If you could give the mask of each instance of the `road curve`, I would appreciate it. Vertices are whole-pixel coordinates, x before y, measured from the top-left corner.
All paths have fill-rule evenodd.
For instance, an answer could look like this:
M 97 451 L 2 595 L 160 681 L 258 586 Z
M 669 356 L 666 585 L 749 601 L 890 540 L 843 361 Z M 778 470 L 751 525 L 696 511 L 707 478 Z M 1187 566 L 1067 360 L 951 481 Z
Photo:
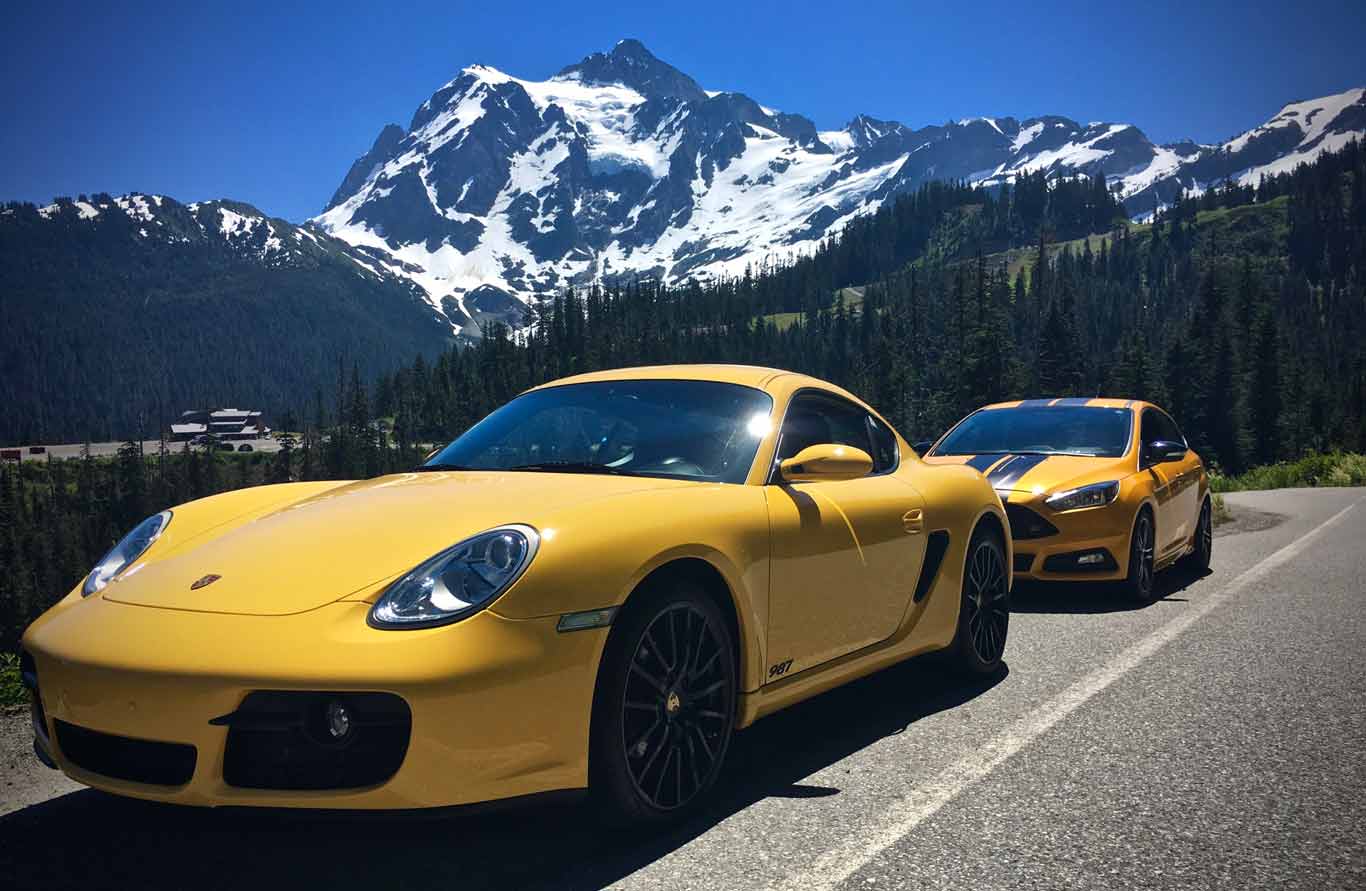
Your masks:
M 685 826 L 659 835 L 606 831 L 573 806 L 461 818 L 324 818 L 314 815 L 204 812 L 119 800 L 23 768 L 14 718 L 0 730 L 0 875 L 15 886 L 274 887 L 288 883 L 331 887 L 682 888 L 1129 888 L 1366 887 L 1366 603 L 1366 489 L 1305 489 L 1227 495 L 1237 521 L 1218 532 L 1212 573 L 1202 578 L 1164 576 L 1164 599 L 1137 610 L 1090 586 L 1017 591 L 1004 673 L 971 688 L 950 681 L 933 658 L 911 662 L 766 719 L 736 738 L 717 805 Z

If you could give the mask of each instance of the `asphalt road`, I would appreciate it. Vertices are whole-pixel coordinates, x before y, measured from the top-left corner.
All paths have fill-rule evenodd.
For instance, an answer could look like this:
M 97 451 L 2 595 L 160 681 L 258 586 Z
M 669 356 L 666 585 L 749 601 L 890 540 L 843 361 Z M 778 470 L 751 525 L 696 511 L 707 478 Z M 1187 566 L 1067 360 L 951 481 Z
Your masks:
M 1228 496 L 1237 521 L 1217 534 L 1213 571 L 1203 578 L 1164 576 L 1165 599 L 1136 610 L 1091 587 L 1018 591 L 1004 673 L 970 688 L 949 680 L 933 658 L 906 664 L 771 717 L 736 738 L 719 800 L 707 813 L 668 833 L 625 833 L 603 830 L 575 805 L 481 816 L 394 819 L 205 812 L 130 802 L 58 783 L 44 790 L 10 770 L 0 785 L 11 812 L 0 817 L 0 875 L 10 887 L 136 884 L 143 887 L 349 887 L 792 888 L 1366 888 L 1366 497 L 1366 489 L 1316 489 Z M 9 769 L 16 733 L 0 733 L 0 769 Z

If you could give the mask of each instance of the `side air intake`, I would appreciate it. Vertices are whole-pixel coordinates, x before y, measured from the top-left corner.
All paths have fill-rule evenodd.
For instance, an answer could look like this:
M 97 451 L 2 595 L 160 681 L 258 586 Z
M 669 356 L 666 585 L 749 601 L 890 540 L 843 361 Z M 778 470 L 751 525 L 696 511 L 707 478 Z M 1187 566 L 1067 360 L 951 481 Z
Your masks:
M 949 535 L 947 531 L 937 530 L 928 534 L 926 550 L 921 572 L 914 595 L 914 602 L 919 603 L 926 597 L 931 589 L 940 569 L 949 544 Z

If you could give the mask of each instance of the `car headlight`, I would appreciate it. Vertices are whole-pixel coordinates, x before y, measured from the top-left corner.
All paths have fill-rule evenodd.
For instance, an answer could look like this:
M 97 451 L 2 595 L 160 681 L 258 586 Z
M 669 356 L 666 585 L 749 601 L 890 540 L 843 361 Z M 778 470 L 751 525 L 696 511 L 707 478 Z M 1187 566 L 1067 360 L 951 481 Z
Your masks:
M 1064 511 L 1108 505 L 1116 499 L 1119 491 L 1119 482 L 1109 481 L 1085 486 L 1055 494 L 1045 499 L 1045 504 L 1055 511 Z
M 85 579 L 82 589 L 83 596 L 89 596 L 102 590 L 121 572 L 135 561 L 158 539 L 172 518 L 172 512 L 168 510 L 147 518 L 115 544 L 113 548 L 104 555 Z
M 516 581 L 534 557 L 539 544 L 539 534 L 527 525 L 508 525 L 489 530 L 464 540 L 425 561 L 389 587 L 372 608 L 368 620 L 373 627 L 387 629 L 428 627 L 456 622 L 482 609 Z

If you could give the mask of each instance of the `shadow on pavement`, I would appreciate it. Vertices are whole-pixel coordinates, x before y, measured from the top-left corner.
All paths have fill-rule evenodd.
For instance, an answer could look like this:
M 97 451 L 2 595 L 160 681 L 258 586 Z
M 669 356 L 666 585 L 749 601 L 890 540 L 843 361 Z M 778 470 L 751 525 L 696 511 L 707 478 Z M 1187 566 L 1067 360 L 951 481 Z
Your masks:
M 1152 603 L 1141 604 L 1128 600 L 1116 586 L 1105 583 L 1065 582 L 1049 583 L 1022 580 L 1017 582 L 1012 592 L 1011 610 L 1015 613 L 1081 614 L 1121 612 L 1148 609 L 1158 606 L 1164 601 L 1182 601 L 1177 595 L 1212 574 L 1211 569 L 1195 573 L 1178 566 L 1159 573 L 1154 581 L 1158 596 Z
M 0 817 L 0 871 L 9 887 L 238 887 L 397 888 L 438 886 L 510 888 L 601 888 L 668 854 L 736 812 L 765 797 L 818 798 L 841 794 L 838 788 L 799 783 L 804 777 L 938 712 L 966 703 L 1003 680 L 1007 673 L 964 685 L 936 657 L 924 657 L 879 673 L 762 720 L 735 737 L 713 805 L 689 821 L 666 831 L 629 834 L 600 825 L 586 804 L 546 806 L 486 814 L 412 818 L 363 815 L 339 819 L 299 812 L 223 812 L 145 803 L 83 790 Z

